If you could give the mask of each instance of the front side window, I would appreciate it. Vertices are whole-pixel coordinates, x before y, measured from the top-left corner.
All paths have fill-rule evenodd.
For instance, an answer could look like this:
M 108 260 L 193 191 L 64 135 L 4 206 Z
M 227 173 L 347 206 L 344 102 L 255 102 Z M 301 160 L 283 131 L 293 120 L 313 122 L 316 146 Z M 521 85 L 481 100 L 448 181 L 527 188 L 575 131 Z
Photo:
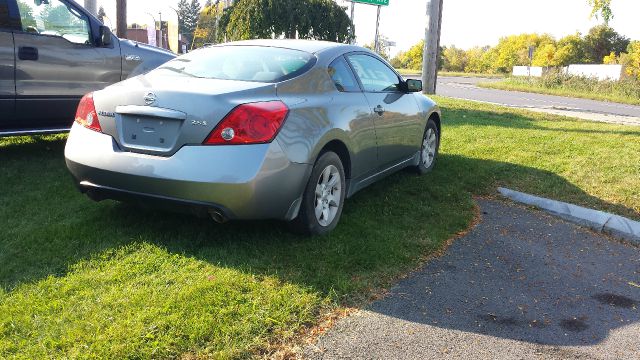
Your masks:
M 337 89 L 342 92 L 359 92 L 360 90 L 359 86 L 349 66 L 346 62 L 343 57 L 339 57 L 328 66 L 328 71 Z
M 69 4 L 59 0 L 18 0 L 18 4 L 23 32 L 42 35 L 57 36 L 61 37 L 75 44 L 91 44 L 89 19 Z
M 379 60 L 371 56 L 363 54 L 353 54 L 348 56 L 348 58 L 351 63 L 356 74 L 360 80 L 366 92 L 389 92 L 398 91 L 400 82 L 398 76 L 389 67 Z
M 157 68 L 154 72 L 168 75 L 185 76 L 201 78 L 261 82 L 270 83 L 283 81 L 301 75 L 310 69 L 315 64 L 315 56 L 306 52 L 289 49 L 259 46 L 214 46 L 201 49 L 179 57 Z

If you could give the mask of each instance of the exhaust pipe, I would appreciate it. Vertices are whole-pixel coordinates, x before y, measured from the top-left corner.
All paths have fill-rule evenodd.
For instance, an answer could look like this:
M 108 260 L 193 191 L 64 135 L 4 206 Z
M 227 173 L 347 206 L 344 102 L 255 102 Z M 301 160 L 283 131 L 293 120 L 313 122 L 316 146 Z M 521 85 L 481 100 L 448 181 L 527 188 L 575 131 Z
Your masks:
M 220 211 L 216 210 L 210 210 L 209 213 L 212 219 L 216 222 L 220 224 L 224 224 L 224 223 L 228 222 L 228 220 Z

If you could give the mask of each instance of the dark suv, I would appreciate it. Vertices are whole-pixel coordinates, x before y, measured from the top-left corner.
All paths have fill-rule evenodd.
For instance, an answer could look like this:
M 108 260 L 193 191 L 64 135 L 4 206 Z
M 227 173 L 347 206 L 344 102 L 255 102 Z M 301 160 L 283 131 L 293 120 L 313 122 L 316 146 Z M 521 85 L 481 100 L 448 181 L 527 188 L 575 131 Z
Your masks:
M 0 0 L 0 136 L 60 132 L 70 129 L 77 105 L 84 94 L 100 89 L 134 75 L 146 72 L 175 57 L 173 53 L 162 49 L 117 38 L 96 18 L 72 0 Z

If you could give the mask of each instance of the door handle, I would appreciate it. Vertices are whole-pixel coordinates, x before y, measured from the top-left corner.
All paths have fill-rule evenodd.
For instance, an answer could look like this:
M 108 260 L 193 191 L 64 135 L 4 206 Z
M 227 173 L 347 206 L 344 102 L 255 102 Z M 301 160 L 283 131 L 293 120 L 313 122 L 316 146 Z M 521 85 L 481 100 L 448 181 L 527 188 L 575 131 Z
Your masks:
M 375 113 L 376 113 L 380 116 L 382 116 L 383 115 L 385 111 L 383 107 L 380 105 L 379 105 L 373 109 Z
M 37 61 L 39 57 L 38 50 L 37 48 L 33 47 L 19 47 L 18 56 L 19 60 L 28 60 Z

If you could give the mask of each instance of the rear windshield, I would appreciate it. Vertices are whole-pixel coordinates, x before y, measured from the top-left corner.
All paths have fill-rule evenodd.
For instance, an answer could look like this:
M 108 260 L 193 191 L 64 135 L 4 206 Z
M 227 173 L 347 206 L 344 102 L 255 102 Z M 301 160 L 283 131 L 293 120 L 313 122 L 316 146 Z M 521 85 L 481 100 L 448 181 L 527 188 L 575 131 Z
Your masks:
M 218 46 L 198 50 L 175 59 L 159 67 L 156 71 L 192 77 L 214 79 L 223 79 L 258 82 L 280 82 L 298 76 L 307 71 L 314 65 L 316 59 L 313 55 L 306 52 L 282 48 L 255 46 Z

